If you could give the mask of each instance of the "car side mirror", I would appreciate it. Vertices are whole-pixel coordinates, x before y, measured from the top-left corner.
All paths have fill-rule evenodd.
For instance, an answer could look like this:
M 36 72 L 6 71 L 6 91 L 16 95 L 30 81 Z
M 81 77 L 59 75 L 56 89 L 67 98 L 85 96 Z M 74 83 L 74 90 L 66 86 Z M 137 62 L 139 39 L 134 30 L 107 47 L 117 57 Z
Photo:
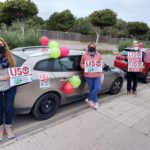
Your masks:
M 105 64 L 104 68 L 103 66 L 103 71 L 108 71 L 109 70 L 109 66 Z

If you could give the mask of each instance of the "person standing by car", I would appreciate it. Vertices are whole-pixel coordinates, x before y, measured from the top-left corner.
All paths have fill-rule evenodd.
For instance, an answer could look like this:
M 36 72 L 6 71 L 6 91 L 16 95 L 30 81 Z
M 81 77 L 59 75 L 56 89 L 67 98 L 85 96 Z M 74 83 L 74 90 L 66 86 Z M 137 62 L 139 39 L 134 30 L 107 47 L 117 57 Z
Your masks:
M 96 50 L 96 46 L 93 42 L 89 44 L 88 47 L 87 51 L 83 54 L 81 59 L 80 64 L 81 68 L 84 69 L 84 76 L 86 81 L 88 85 L 89 91 L 88 99 L 85 100 L 90 106 L 96 109 L 98 109 L 99 105 L 98 99 L 97 95 L 101 88 L 101 71 L 98 69 L 100 69 L 100 65 L 103 66 L 101 65 L 102 59 L 100 53 L 99 54 Z M 91 70 L 87 71 L 86 66 L 92 67 L 90 68 L 93 69 L 92 66 L 94 66 L 96 70 L 94 71 Z
M 13 105 L 14 99 L 16 92 L 16 87 L 13 87 L 5 91 L 0 91 L 0 140 L 4 139 L 2 138 L 5 132 L 8 138 L 12 138 L 14 137 L 14 133 L 11 126 L 12 122 L 13 112 Z M 4 70 L 7 70 L 7 68 L 10 68 L 15 66 L 15 62 L 13 58 L 12 54 L 6 42 L 1 38 L 0 39 L 0 72 L 1 76 L 0 77 L 0 82 L 2 87 L 3 85 L 1 84 L 5 84 L 6 81 L 7 83 L 10 78 L 8 74 L 8 72 L 5 74 L 1 74 Z
M 141 70 L 142 72 L 143 66 L 142 52 L 137 48 L 139 47 L 134 47 L 134 52 L 128 52 L 128 60 L 127 58 L 128 62 L 127 77 L 127 94 L 134 93 L 132 94 L 137 94 L 137 89 L 138 79 L 138 75 Z

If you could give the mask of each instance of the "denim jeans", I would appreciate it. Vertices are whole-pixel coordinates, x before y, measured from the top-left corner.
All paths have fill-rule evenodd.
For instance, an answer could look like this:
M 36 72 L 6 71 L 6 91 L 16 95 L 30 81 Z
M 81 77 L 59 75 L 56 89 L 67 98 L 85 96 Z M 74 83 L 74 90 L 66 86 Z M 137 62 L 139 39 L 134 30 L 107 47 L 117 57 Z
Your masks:
M 16 92 L 16 87 L 14 87 L 4 92 L 0 92 L 0 125 L 5 124 L 12 124 L 13 110 L 13 104 Z
M 88 99 L 94 102 L 94 103 L 98 102 L 98 97 L 97 97 L 99 90 L 100 92 L 101 86 L 101 81 L 100 77 L 91 78 L 85 77 L 87 83 L 89 88 L 89 92 Z

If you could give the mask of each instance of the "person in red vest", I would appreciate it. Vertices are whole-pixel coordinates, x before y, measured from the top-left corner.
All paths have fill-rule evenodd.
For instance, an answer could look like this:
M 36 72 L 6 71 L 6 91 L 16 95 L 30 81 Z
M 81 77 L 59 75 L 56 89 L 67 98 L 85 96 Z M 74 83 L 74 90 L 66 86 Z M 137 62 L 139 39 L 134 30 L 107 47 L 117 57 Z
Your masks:
M 95 109 L 98 109 L 99 105 L 98 99 L 97 95 L 101 88 L 101 79 L 102 73 L 100 69 L 100 65 L 102 68 L 102 59 L 101 54 L 96 51 L 96 46 L 93 42 L 88 45 L 88 49 L 87 50 L 82 56 L 80 63 L 81 68 L 84 69 L 84 76 L 86 81 L 88 85 L 89 91 L 88 99 L 85 100 L 89 105 Z M 89 66 L 89 70 L 87 69 Z

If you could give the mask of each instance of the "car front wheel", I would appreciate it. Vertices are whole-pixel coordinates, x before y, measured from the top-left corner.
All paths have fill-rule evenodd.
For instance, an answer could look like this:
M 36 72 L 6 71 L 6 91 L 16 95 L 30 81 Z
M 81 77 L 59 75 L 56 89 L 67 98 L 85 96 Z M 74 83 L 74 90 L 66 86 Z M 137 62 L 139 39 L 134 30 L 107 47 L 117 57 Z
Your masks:
M 34 106 L 32 112 L 33 116 L 38 120 L 44 120 L 49 118 L 53 116 L 56 112 L 58 108 L 59 104 L 59 98 L 56 94 L 52 93 L 49 93 L 42 95 L 37 101 Z
M 110 89 L 110 94 L 115 94 L 119 93 L 122 87 L 122 84 L 123 82 L 121 78 L 117 78 L 112 84 L 111 88 Z

